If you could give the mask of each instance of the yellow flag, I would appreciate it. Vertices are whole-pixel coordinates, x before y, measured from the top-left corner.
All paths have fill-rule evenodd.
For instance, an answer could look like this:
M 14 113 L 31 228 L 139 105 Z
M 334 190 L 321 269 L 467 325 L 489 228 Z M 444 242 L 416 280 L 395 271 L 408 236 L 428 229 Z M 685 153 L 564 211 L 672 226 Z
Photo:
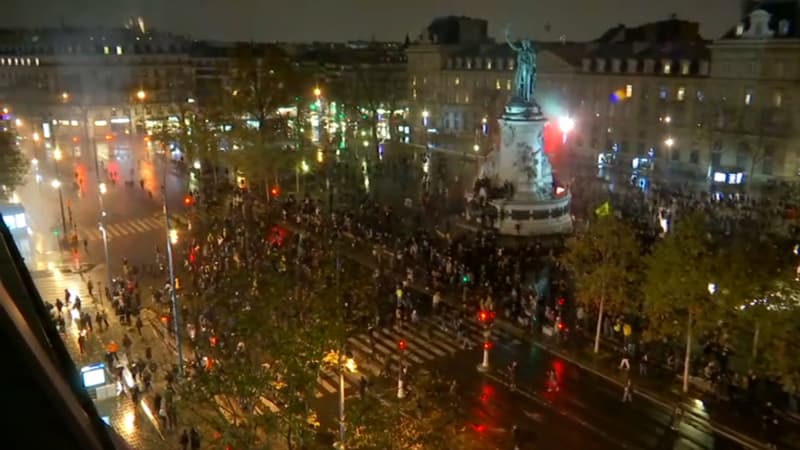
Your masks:
M 611 208 L 610 203 L 607 201 L 601 205 L 595 210 L 595 214 L 598 216 L 606 216 L 610 215 L 612 211 Z

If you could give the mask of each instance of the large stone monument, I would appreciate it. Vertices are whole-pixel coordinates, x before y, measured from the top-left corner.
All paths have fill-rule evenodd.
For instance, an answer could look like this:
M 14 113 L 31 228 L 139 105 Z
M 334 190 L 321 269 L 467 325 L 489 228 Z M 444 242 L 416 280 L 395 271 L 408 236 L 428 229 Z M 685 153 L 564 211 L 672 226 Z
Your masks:
M 497 229 L 501 234 L 527 236 L 569 233 L 572 229 L 569 192 L 555 186 L 551 164 L 544 150 L 544 128 L 547 122 L 534 98 L 536 78 L 536 52 L 529 40 L 524 39 L 516 44 L 511 41 L 507 29 L 506 39 L 510 47 L 516 51 L 517 61 L 513 95 L 498 123 L 501 129 L 499 146 L 488 155 L 481 167 L 467 215 Z

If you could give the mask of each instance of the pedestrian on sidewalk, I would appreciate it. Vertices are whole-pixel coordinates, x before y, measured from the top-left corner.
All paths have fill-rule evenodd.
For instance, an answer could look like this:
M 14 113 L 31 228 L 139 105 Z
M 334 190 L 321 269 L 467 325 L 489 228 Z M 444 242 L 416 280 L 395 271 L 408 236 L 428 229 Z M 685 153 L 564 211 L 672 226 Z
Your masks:
M 621 370 L 626 370 L 626 371 L 630 370 L 630 364 L 629 357 L 627 353 L 623 353 L 622 357 L 621 358 L 620 363 L 618 367 Z
M 201 445 L 201 441 L 199 433 L 192 427 L 189 434 L 190 446 L 192 450 L 199 450 Z
M 623 391 L 622 402 L 624 403 L 628 403 L 632 402 L 632 381 L 630 377 L 626 380 L 624 387 L 623 385 Z
M 77 339 L 79 350 L 81 355 L 85 355 L 85 350 L 86 338 L 83 331 L 79 334 L 79 335 Z
M 142 337 L 142 329 L 144 325 L 140 316 L 137 316 L 136 323 L 135 321 L 135 326 L 140 337 Z
M 130 359 L 130 352 L 132 344 L 132 341 L 129 336 L 125 333 L 122 340 L 122 344 L 129 359 Z
M 94 285 L 91 279 L 88 279 L 87 284 L 87 289 L 90 296 L 90 297 L 94 298 L 94 294 L 93 293 L 94 289 Z
M 647 376 L 648 370 L 649 360 L 649 356 L 647 352 L 644 352 L 641 357 L 639 361 L 639 375 L 642 376 Z
M 63 307 L 64 307 L 64 303 L 59 299 L 61 298 L 57 298 L 55 304 L 55 306 L 57 310 L 59 316 L 61 316 Z
M 188 450 L 189 446 L 189 437 L 188 430 L 184 429 L 179 439 L 179 443 L 181 447 L 182 450 Z

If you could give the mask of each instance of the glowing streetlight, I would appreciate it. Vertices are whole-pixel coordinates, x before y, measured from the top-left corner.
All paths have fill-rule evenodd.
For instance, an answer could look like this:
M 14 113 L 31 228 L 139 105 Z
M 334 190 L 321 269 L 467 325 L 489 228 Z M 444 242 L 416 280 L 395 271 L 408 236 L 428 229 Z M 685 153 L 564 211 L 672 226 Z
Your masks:
M 61 187 L 61 183 L 59 180 L 55 179 L 51 181 L 51 185 L 54 189 L 58 189 Z
M 302 160 L 300 165 L 302 172 L 307 173 L 310 171 L 310 168 L 308 164 L 305 160 Z
M 107 192 L 107 187 L 105 183 L 100 183 L 99 186 L 99 190 L 102 195 L 105 195 Z
M 316 97 L 320 97 L 322 93 L 321 89 L 318 87 L 316 87 L 313 92 L 315 96 Z
M 22 120 L 18 118 L 16 118 L 15 121 L 15 126 L 17 127 L 21 127 L 22 125 Z
M 40 139 L 40 136 L 38 132 L 34 132 L 32 135 L 32 137 L 33 141 L 38 143 Z
M 178 240 L 178 231 L 175 229 L 170 229 L 169 232 L 169 237 L 170 241 L 173 245 L 177 244 Z
M 62 152 L 60 148 L 56 147 L 53 152 L 53 155 L 56 161 L 60 161 L 61 160 L 63 156 Z
M 664 118 L 664 122 L 668 124 L 671 123 L 671 115 L 670 117 L 669 115 Z
M 428 118 L 430 114 L 429 111 L 425 110 L 423 110 L 422 113 L 422 117 L 424 118 Z
M 145 91 L 140 89 L 136 94 L 137 99 L 141 101 L 145 100 L 146 96 L 146 92 Z
M 474 144 L 473 146 L 473 150 L 476 152 L 478 152 L 480 150 L 480 146 L 478 144 Z
M 38 159 L 34 158 L 31 160 L 31 164 L 35 167 L 38 167 L 38 163 L 39 163 Z
M 708 284 L 707 288 L 710 295 L 714 295 L 717 291 L 717 285 L 714 283 L 708 283 Z
M 70 94 L 67 92 L 62 92 L 61 97 L 63 101 L 68 101 L 70 97 Z
M 196 170 L 200 170 L 201 168 L 201 162 L 199 160 L 195 160 L 193 164 L 193 168 Z
M 566 134 L 574 130 L 575 124 L 574 119 L 568 116 L 560 117 L 558 122 L 560 131 L 565 134 Z
M 666 146 L 671 148 L 674 144 L 675 142 L 673 138 L 669 137 L 664 141 L 664 143 Z

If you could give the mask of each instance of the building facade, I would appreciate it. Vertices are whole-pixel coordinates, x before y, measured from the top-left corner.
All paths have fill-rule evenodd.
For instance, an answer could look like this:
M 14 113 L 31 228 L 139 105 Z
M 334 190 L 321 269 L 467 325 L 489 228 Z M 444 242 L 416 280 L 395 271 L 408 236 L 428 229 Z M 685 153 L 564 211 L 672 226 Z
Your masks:
M 797 179 L 800 168 L 800 123 L 796 112 L 800 70 L 800 40 L 797 28 L 800 11 L 797 0 L 765 0 L 748 4 L 742 21 L 720 38 L 709 42 L 700 36 L 698 24 L 673 18 L 632 28 L 617 26 L 592 42 L 538 42 L 536 98 L 549 118 L 570 116 L 577 124 L 569 137 L 569 148 L 575 156 L 611 158 L 630 167 L 644 160 L 665 172 L 680 175 L 687 180 L 702 180 L 725 184 Z M 467 143 L 485 136 L 486 147 L 491 146 L 496 127 L 494 122 L 511 92 L 515 60 L 506 43 L 496 43 L 486 35 L 486 21 L 475 19 L 451 17 L 434 20 L 408 47 L 409 99 L 418 129 L 433 129 L 436 133 L 461 137 Z

